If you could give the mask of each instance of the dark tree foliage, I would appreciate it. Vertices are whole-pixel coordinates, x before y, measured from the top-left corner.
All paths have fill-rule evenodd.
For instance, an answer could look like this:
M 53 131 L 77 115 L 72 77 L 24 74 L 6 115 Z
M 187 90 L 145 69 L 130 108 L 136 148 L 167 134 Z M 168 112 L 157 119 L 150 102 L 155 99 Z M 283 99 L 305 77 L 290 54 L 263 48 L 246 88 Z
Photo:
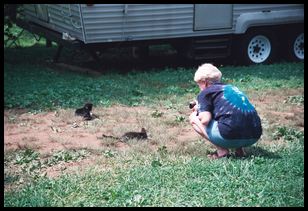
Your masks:
M 14 35 L 11 33 L 10 29 L 11 29 L 13 25 L 16 21 L 18 14 L 22 8 L 22 5 L 20 4 L 4 4 L 4 27 L 5 25 L 4 33 L 8 38 L 13 39 L 14 39 Z

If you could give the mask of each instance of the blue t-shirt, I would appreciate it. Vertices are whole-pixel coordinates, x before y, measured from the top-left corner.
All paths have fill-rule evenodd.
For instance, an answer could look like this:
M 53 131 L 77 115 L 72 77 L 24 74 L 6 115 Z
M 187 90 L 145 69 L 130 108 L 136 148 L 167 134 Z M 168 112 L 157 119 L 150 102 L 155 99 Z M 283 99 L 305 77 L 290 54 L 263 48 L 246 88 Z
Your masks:
M 245 94 L 236 87 L 231 85 L 227 85 L 222 83 L 215 83 L 201 92 L 200 92 L 197 98 L 199 104 L 198 107 L 198 113 L 206 111 L 211 112 L 212 118 L 218 122 L 218 127 L 221 134 L 223 138 L 230 139 L 243 139 L 260 138 L 262 132 L 261 121 L 253 105 L 249 101 Z

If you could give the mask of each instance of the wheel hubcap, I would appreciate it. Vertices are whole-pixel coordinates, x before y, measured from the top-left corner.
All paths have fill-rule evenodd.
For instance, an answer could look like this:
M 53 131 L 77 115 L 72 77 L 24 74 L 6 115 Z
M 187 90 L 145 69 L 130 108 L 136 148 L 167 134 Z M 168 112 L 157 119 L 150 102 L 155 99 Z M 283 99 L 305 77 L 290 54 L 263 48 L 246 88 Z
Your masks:
M 298 36 L 297 37 L 294 42 L 293 49 L 295 56 L 299 59 L 303 60 L 304 58 L 304 33 L 302 33 Z
M 266 37 L 262 35 L 259 35 L 252 38 L 248 46 L 248 56 L 251 61 L 255 63 L 261 63 L 268 59 L 269 56 L 271 52 L 271 45 L 270 40 Z

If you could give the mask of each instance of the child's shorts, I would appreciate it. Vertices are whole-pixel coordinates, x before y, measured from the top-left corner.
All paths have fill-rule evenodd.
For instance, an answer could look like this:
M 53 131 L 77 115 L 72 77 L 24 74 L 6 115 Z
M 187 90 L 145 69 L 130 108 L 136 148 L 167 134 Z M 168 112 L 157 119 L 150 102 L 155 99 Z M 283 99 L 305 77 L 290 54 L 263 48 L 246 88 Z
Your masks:
M 255 138 L 251 139 L 226 139 L 222 137 L 219 131 L 217 121 L 211 120 L 206 128 L 206 131 L 210 140 L 209 141 L 215 145 L 225 148 L 237 148 L 244 147 L 252 145 L 258 141 L 259 140 Z

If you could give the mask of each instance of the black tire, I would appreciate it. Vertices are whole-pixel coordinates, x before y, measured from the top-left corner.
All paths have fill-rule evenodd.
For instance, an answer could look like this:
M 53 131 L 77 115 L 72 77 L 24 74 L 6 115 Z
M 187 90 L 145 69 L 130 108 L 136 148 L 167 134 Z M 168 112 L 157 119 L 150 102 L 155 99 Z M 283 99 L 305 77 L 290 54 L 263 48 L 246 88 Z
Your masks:
M 265 64 L 272 63 L 274 60 L 276 56 L 277 47 L 273 33 L 270 32 L 265 30 L 259 30 L 257 31 L 252 31 L 248 32 L 240 38 L 239 43 L 238 54 L 238 63 L 249 65 L 254 64 Z
M 298 30 L 291 33 L 287 40 L 287 50 L 286 48 L 287 54 L 287 58 L 288 60 L 297 62 L 305 60 L 304 59 L 304 32 L 300 30 Z

